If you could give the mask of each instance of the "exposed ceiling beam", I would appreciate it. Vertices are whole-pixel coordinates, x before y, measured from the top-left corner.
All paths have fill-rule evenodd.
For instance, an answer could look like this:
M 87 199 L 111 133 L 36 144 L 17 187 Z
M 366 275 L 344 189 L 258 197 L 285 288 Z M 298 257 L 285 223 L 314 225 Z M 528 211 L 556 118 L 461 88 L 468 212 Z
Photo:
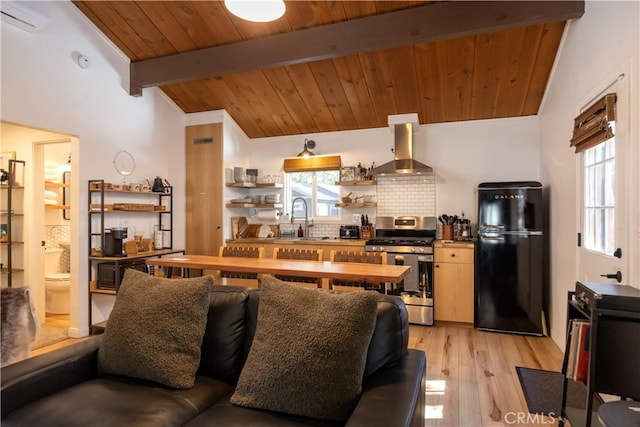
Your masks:
M 442 2 L 403 10 L 230 44 L 130 63 L 130 95 L 140 96 L 143 88 L 191 80 L 261 69 L 277 67 L 399 47 L 405 45 L 466 36 L 543 23 L 578 18 L 584 14 L 584 1 L 457 1 Z

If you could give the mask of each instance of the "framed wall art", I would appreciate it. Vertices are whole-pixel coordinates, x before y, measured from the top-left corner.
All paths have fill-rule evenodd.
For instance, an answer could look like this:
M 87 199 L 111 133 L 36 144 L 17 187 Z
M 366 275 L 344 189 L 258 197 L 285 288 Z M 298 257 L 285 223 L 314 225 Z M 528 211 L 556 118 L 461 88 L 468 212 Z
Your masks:
M 341 167 L 340 180 L 343 181 L 354 181 L 355 179 L 355 166 L 346 166 L 342 168 Z

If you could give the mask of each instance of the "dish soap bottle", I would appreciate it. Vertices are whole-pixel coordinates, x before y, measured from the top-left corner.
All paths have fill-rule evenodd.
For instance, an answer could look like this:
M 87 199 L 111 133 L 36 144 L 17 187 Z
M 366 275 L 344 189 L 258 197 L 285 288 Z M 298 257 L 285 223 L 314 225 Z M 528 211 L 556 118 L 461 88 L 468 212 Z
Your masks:
M 304 231 L 301 225 L 299 225 L 299 229 L 297 231 L 297 236 L 300 237 L 304 237 Z

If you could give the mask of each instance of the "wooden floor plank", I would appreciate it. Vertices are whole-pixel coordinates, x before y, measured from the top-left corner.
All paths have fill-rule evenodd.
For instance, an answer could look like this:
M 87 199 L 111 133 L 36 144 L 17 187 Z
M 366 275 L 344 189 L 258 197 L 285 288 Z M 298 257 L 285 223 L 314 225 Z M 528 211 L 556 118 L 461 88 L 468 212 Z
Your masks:
M 509 340 L 502 336 L 504 334 L 492 333 L 487 333 L 486 337 L 488 352 L 493 370 L 493 374 L 501 374 L 510 373 L 508 355 L 505 351 L 504 347 L 504 343 L 508 342 Z
M 542 337 L 526 337 L 525 339 L 529 346 L 532 348 L 537 360 L 539 361 L 542 369 L 550 370 L 554 370 L 554 367 L 557 366 L 558 362 L 562 360 L 562 353 L 556 345 L 554 349 L 550 349 L 546 343 L 549 340 L 546 340 Z
M 503 417 L 506 411 L 502 404 L 499 391 L 496 383 L 495 376 L 488 351 L 484 350 L 476 351 L 476 376 L 478 384 L 479 400 L 483 426 L 503 426 Z
M 459 368 L 459 384 L 458 397 L 459 401 L 458 405 L 459 413 L 458 417 L 459 421 L 459 426 L 482 426 L 482 420 L 480 406 L 480 399 L 478 391 L 478 382 L 475 373 L 475 367 L 468 365 L 461 365 Z
M 558 421 L 551 418 L 529 414 L 516 371 L 516 366 L 560 371 L 563 353 L 549 337 L 534 337 L 483 331 L 464 325 L 443 323 L 434 327 L 412 326 L 410 333 L 417 336 L 409 338 L 411 343 L 421 341 L 417 347 L 426 351 L 428 363 L 427 380 L 435 390 L 427 391 L 427 417 L 424 426 L 471 427 L 504 426 L 514 425 L 525 426 L 556 426 Z M 457 408 L 457 415 L 452 414 L 453 408 Z
M 445 393 L 439 396 L 439 403 L 442 407 L 442 418 L 437 421 L 437 426 L 448 426 L 459 425 L 459 349 L 460 341 L 458 333 L 459 329 L 455 327 L 446 327 L 444 346 L 444 353 L 442 359 L 442 367 L 441 372 L 445 382 Z
M 518 335 L 513 337 L 523 362 L 523 366 L 531 368 L 540 369 L 544 369 L 541 360 L 545 356 L 541 354 L 536 354 L 535 350 L 532 346 L 531 342 L 527 338 L 529 337 Z

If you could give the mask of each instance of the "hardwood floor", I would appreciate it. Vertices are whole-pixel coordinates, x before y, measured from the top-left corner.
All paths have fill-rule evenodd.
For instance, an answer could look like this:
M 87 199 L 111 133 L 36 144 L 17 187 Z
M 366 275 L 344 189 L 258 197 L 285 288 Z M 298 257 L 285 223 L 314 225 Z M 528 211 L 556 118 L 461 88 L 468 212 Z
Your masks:
M 84 338 L 77 339 L 73 338 L 67 338 L 66 340 L 47 346 L 39 348 L 30 352 L 28 357 L 32 357 L 49 352 L 59 348 L 67 346 L 79 341 L 83 340 Z M 57 315 L 47 314 L 46 316 L 45 323 L 53 326 L 57 326 L 67 328 L 69 327 L 69 314 L 63 315 Z
M 557 421 L 549 417 L 534 417 L 529 414 L 516 371 L 515 366 L 560 371 L 563 353 L 549 337 L 534 337 L 481 331 L 470 326 L 451 323 L 430 327 L 410 325 L 409 347 L 424 350 L 427 355 L 427 374 L 426 419 L 425 426 L 470 427 L 499 426 L 514 425 L 521 426 L 557 425 Z
M 552 418 L 529 416 L 516 371 L 515 366 L 560 371 L 563 353 L 549 337 L 534 337 L 481 331 L 468 325 L 442 323 L 434 327 L 410 325 L 409 347 L 424 350 L 427 355 L 427 386 L 425 427 L 475 427 L 515 425 L 519 427 L 534 426 L 555 426 L 558 422 Z M 72 338 L 32 352 L 32 357 L 79 341 Z

